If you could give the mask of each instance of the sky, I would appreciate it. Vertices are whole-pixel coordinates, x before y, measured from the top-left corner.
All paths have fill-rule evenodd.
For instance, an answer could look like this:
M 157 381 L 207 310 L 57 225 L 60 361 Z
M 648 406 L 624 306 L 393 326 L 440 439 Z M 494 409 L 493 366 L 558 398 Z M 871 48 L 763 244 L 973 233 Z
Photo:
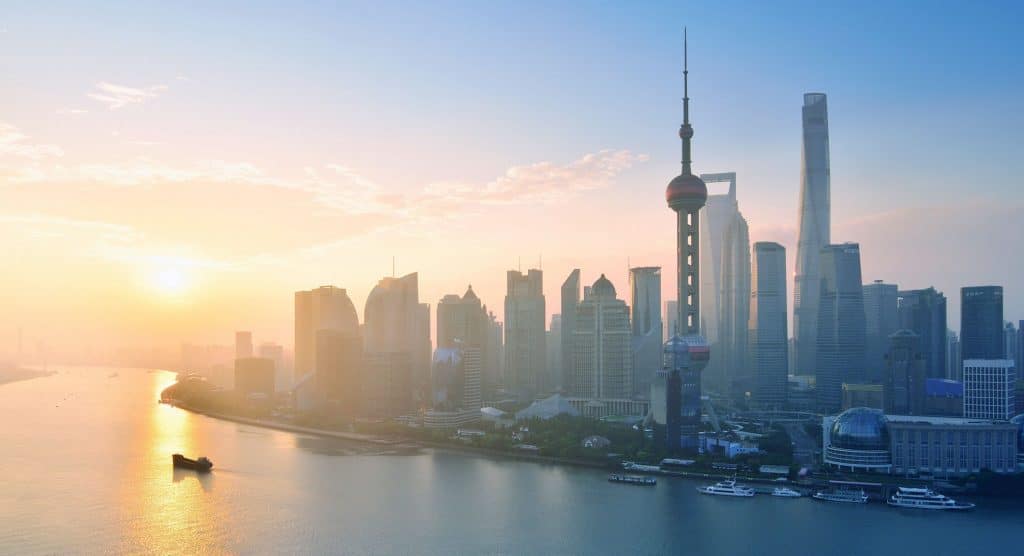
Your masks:
M 581 268 L 585 284 L 604 274 L 627 296 L 627 265 L 662 265 L 665 299 L 674 298 L 674 214 L 664 205 L 664 187 L 678 172 L 683 27 L 688 26 L 694 169 L 698 172 L 737 171 L 739 208 L 749 222 L 751 241 L 780 241 L 794 266 L 800 170 L 800 108 L 804 92 L 825 92 L 829 98 L 833 240 L 860 242 L 864 282 L 881 279 L 905 289 L 935 286 L 949 298 L 949 326 L 959 327 L 959 287 L 986 284 L 1004 285 L 1006 320 L 1024 319 L 1024 194 L 1021 187 L 1024 57 L 1018 38 L 1024 9 L 1018 2 L 725 2 L 291 3 L 269 2 L 5 2 L 0 24 L 0 354 L 13 352 L 20 329 L 25 345 L 69 351 L 117 346 L 173 346 L 181 342 L 230 344 L 233 330 L 252 330 L 256 340 L 292 344 L 293 291 L 329 284 L 347 288 L 359 312 L 378 278 L 419 271 L 421 301 L 433 303 L 470 285 L 501 319 L 506 270 L 542 266 L 549 314 L 558 310 L 558 287 L 572 268 Z

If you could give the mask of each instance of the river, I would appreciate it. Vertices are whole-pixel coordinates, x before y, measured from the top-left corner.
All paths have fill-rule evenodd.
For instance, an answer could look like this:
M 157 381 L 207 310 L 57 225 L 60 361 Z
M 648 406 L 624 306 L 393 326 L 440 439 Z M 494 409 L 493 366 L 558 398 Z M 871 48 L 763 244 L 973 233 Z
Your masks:
M 50 376 L 0 385 L 0 554 L 86 553 L 593 554 L 900 554 L 941 554 L 1018 553 L 1024 521 L 1024 504 L 984 499 L 971 513 L 945 514 L 892 509 L 880 504 L 847 505 L 761 496 L 742 500 L 699 495 L 690 480 L 662 478 L 654 488 L 607 483 L 604 471 L 431 450 L 397 453 L 344 441 L 275 431 L 213 419 L 156 403 L 159 393 L 175 376 L 164 371 L 70 367 Z M 209 476 L 171 470 L 170 454 L 208 455 L 217 466 Z

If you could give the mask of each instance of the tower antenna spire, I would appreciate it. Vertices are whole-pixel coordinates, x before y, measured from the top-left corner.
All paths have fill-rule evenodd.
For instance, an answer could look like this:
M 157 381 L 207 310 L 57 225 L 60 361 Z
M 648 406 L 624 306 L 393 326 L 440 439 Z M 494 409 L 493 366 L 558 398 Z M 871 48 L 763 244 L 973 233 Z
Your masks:
M 693 136 L 693 129 L 689 120 L 688 74 L 688 49 L 687 30 L 684 26 L 684 95 L 683 99 L 684 111 L 684 121 L 680 129 L 679 134 L 682 141 L 682 175 L 692 175 L 691 158 L 691 140 Z

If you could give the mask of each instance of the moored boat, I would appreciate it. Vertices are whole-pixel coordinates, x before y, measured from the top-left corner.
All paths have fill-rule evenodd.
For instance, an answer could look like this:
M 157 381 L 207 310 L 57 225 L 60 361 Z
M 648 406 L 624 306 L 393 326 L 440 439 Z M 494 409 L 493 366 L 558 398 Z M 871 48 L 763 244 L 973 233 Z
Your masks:
M 651 486 L 655 485 L 657 481 L 654 477 L 648 477 L 632 475 L 612 474 L 608 476 L 608 482 L 617 482 L 645 486 Z
M 971 503 L 959 503 L 950 498 L 926 488 L 898 487 L 897 491 L 890 496 L 887 501 L 888 505 L 895 507 L 931 510 L 945 510 L 964 511 L 972 509 L 976 506 Z
M 735 480 L 733 479 L 720 482 L 712 485 L 697 487 L 697 491 L 703 494 L 723 496 L 740 497 L 753 497 L 755 493 L 754 489 L 737 484 Z
M 814 499 L 833 502 L 856 503 L 867 503 L 868 497 L 862 489 L 839 489 L 830 491 L 820 491 L 812 495 Z
M 186 457 L 181 454 L 172 454 L 172 460 L 173 466 L 177 468 L 191 469 L 196 471 L 207 472 L 211 470 L 213 466 L 212 462 L 207 457 L 200 457 L 194 460 Z
M 801 497 L 802 495 L 800 492 L 786 487 L 777 487 L 773 489 L 773 490 L 771 495 L 776 497 L 793 498 Z

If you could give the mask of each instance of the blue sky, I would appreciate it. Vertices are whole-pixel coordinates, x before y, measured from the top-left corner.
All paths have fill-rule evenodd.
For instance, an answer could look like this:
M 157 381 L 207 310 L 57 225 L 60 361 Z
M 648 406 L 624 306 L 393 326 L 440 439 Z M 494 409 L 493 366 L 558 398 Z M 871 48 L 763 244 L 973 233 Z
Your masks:
M 512 170 L 550 161 L 561 176 L 590 153 L 629 151 L 627 164 L 588 184 L 561 183 L 569 194 L 489 208 L 449 203 L 427 223 L 379 231 L 362 210 L 325 213 L 344 233 L 323 226 L 288 243 L 275 235 L 233 245 L 234 229 L 203 222 L 206 245 L 171 229 L 154 230 L 88 203 L 99 184 L 64 183 L 0 189 L 0 200 L 26 214 L 133 227 L 149 252 L 186 251 L 216 266 L 229 253 L 266 256 L 311 243 L 349 242 L 341 250 L 296 264 L 247 294 L 255 298 L 329 282 L 352 288 L 358 307 L 376 277 L 389 271 L 392 254 L 421 274 L 421 289 L 430 302 L 471 282 L 486 302 L 500 307 L 505 268 L 543 253 L 551 307 L 567 270 L 581 265 L 586 281 L 604 272 L 625 292 L 625 260 L 672 269 L 671 215 L 662 202 L 663 187 L 678 171 L 682 28 L 689 27 L 695 170 L 739 172 L 739 204 L 751 225 L 751 240 L 781 240 L 795 260 L 802 93 L 816 90 L 829 94 L 834 241 L 861 241 L 865 282 L 879 278 L 910 288 L 936 285 L 951 299 L 950 327 L 958 327 L 958 287 L 993 282 L 1007 287 L 1007 319 L 1024 318 L 1024 261 L 1010 256 L 1024 234 L 1021 141 L 1024 58 L 1019 40 L 1024 4 L 1017 2 L 923 2 L 517 3 L 12 2 L 0 18 L 0 120 L 34 143 L 61 147 L 60 168 L 149 164 L 166 173 L 222 161 L 258 166 L 261 174 L 284 182 L 331 163 L 351 170 L 379 189 L 376 200 L 414 196 L 439 184 L 488 184 Z M 249 216 L 302 222 L 303 199 L 273 201 L 279 216 L 239 188 L 237 206 L 224 206 L 226 222 L 244 222 Z M 264 313 L 248 312 L 243 317 L 287 338 L 288 295 L 282 295 Z M 175 207 L 159 183 L 130 194 L 139 202 L 180 211 L 194 203 Z M 127 87 L 141 95 L 124 107 L 103 106 L 101 83 Z M 441 245 L 476 261 L 457 272 L 434 256 Z M 675 277 L 665 275 L 666 297 Z

